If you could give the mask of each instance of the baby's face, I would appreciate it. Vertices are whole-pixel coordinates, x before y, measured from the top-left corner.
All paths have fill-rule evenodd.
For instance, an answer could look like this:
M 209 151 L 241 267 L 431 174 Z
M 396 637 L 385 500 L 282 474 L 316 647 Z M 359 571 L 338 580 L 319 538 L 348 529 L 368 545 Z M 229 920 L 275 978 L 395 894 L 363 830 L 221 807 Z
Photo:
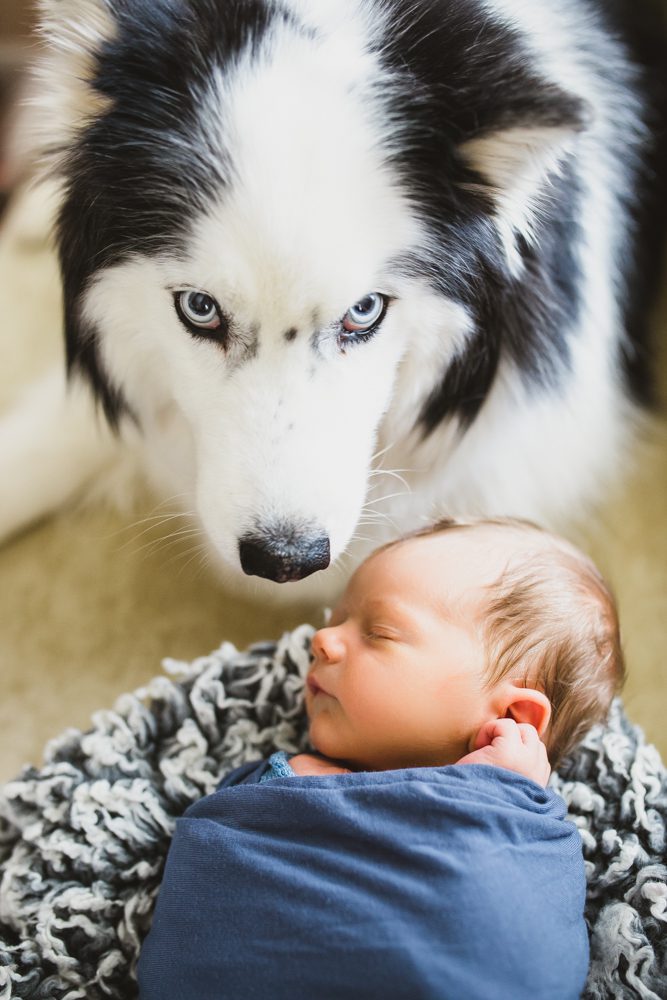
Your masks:
M 312 646 L 314 658 L 308 677 L 306 699 L 312 744 L 324 755 L 350 763 L 358 768 L 371 770 L 452 764 L 469 751 L 472 740 L 485 721 L 494 716 L 494 691 L 485 685 L 484 609 L 489 596 L 482 590 L 496 581 L 506 565 L 510 550 L 507 541 L 491 529 L 482 528 L 413 539 L 373 556 L 360 567 L 332 615 L 329 627 L 317 631 Z

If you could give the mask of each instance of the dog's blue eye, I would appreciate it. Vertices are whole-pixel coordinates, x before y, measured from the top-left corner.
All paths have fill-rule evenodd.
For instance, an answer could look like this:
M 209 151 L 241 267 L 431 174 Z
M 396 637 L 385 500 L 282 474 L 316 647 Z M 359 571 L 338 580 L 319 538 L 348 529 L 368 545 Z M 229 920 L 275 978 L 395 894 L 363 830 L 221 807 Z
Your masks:
M 386 297 L 378 293 L 370 293 L 348 310 L 343 319 L 342 324 L 345 331 L 350 334 L 367 333 L 377 326 L 384 316 L 387 308 L 388 301 Z
M 175 301 L 176 309 L 180 319 L 192 332 L 209 336 L 219 336 L 226 331 L 226 322 L 219 306 L 215 299 L 206 292 L 194 290 L 186 290 L 175 294 Z

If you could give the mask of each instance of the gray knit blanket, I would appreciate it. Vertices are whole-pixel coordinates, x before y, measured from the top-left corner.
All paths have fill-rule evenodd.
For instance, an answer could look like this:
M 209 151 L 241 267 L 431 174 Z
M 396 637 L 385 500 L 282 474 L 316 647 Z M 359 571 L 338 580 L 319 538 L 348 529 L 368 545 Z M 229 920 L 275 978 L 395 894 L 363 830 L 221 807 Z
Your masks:
M 68 731 L 48 745 L 43 768 L 29 768 L 0 791 L 0 1000 L 15 998 L 74 1000 L 131 999 L 137 996 L 135 968 L 140 946 L 149 926 L 175 821 L 191 803 L 214 790 L 224 772 L 250 759 L 264 757 L 277 748 L 297 752 L 307 745 L 302 696 L 312 629 L 303 625 L 277 643 L 257 645 L 243 654 L 227 643 L 213 654 L 189 664 L 166 661 L 166 673 L 138 692 L 120 697 L 113 711 L 97 712 L 90 732 Z M 667 869 L 666 865 L 667 775 L 658 754 L 628 722 L 619 703 L 615 703 L 607 725 L 593 730 L 551 783 L 564 798 L 583 839 L 588 881 L 587 919 L 591 937 L 592 962 L 584 998 L 667 999 Z

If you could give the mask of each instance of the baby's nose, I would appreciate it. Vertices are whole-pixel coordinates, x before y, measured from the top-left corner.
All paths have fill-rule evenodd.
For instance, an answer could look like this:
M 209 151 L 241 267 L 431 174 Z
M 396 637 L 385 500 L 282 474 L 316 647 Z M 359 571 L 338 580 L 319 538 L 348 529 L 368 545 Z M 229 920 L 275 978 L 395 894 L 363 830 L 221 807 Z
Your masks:
M 329 627 L 318 630 L 313 637 L 311 647 L 314 657 L 330 662 L 336 662 L 340 660 L 344 653 L 344 644 L 337 628 L 333 627 Z

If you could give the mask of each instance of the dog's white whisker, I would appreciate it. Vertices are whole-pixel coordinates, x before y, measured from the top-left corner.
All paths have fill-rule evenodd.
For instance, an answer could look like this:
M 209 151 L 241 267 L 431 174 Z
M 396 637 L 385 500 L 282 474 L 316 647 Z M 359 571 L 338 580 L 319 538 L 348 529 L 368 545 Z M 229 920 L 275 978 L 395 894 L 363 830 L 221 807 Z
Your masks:
M 399 472 L 392 470 L 383 471 L 383 475 L 386 475 L 398 481 L 405 487 L 405 492 L 408 493 L 412 492 L 412 487 Z M 369 484 L 369 492 L 380 487 L 381 486 L 381 482 Z
M 115 534 L 121 535 L 129 535 L 126 541 L 121 545 L 119 550 L 122 551 L 134 547 L 138 541 L 148 535 L 155 534 L 156 538 L 152 541 L 158 541 L 163 538 L 162 529 L 173 521 L 186 522 L 185 530 L 192 528 L 201 533 L 201 529 L 192 524 L 190 515 L 183 513 L 175 513 L 175 514 L 164 516 L 154 519 L 149 519 L 152 523 L 146 525 L 144 519 L 135 525 L 127 526 Z M 135 527 L 140 527 L 144 525 L 140 532 L 133 531 Z
M 403 473 L 408 474 L 415 471 L 413 468 L 385 469 L 380 467 L 378 468 L 372 468 L 369 473 L 369 477 L 370 479 L 382 476 L 383 475 L 391 475 L 396 473 L 400 474 Z
M 388 444 L 383 448 L 375 452 L 371 457 L 371 463 L 374 463 L 382 457 L 393 448 L 396 443 L 395 441 Z
M 201 556 L 201 552 L 202 546 L 206 543 L 201 543 L 186 552 L 178 553 L 169 561 L 172 566 L 180 560 L 185 559 L 186 561 L 181 564 L 178 570 L 178 575 L 181 576 L 185 573 L 194 561 Z
M 408 490 L 395 492 L 384 496 L 372 499 L 371 504 L 379 504 L 386 501 L 400 497 L 403 497 L 410 494 L 411 490 L 407 489 Z
M 188 520 L 194 515 L 190 512 L 177 511 L 169 514 L 164 514 L 147 517 L 136 521 L 128 525 L 121 529 L 123 531 L 132 531 L 138 528 L 143 528 L 147 531 L 155 530 L 168 523 L 175 520 Z
M 360 513 L 360 518 L 370 518 L 377 519 L 384 518 L 387 516 L 386 511 L 376 510 L 370 505 L 364 505 Z
M 137 555 L 152 553 L 165 549 L 171 548 L 186 541 L 191 538 L 202 537 L 201 529 L 195 528 L 173 532 L 151 539 L 136 547 L 132 547 L 132 552 Z

